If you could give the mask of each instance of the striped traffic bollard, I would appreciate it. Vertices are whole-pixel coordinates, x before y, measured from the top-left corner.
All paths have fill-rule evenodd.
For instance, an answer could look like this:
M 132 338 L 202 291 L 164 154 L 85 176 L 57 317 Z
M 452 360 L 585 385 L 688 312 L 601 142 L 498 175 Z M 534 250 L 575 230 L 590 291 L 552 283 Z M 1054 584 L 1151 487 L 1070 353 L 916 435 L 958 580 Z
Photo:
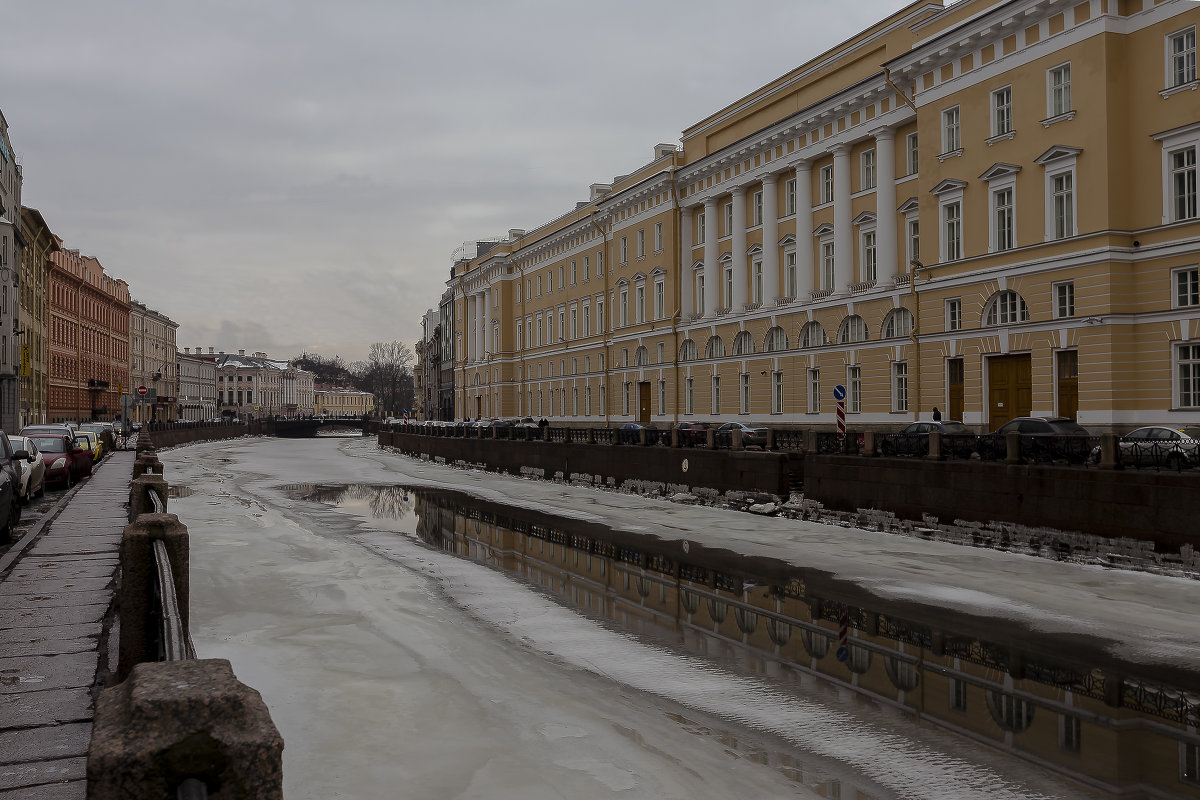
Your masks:
M 841 614 L 839 620 L 839 627 L 838 648 L 836 652 L 836 657 L 839 662 L 843 663 L 847 663 L 849 659 L 848 640 L 848 612 L 844 610 Z
M 846 436 L 845 411 L 845 403 L 846 391 L 844 386 L 839 384 L 834 387 L 833 393 L 836 404 L 836 415 L 837 437 L 839 441 L 845 440 Z

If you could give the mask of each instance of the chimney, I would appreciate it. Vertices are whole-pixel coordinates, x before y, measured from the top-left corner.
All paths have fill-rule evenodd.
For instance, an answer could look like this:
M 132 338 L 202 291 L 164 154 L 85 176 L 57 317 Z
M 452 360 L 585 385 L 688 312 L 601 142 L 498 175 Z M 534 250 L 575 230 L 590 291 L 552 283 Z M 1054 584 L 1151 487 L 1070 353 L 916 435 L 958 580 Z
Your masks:
M 654 146 L 654 161 L 664 158 L 672 157 L 677 151 L 675 145 L 667 143 L 661 143 Z
M 245 356 L 245 350 L 243 349 L 239 349 L 238 352 L 239 356 Z
M 184 354 L 186 355 L 190 355 L 190 349 L 189 347 L 185 347 L 184 350 Z
M 596 183 L 589 186 L 589 201 L 593 202 L 606 196 L 612 191 L 612 185 Z
M 215 348 L 210 346 L 209 349 L 209 354 L 214 354 L 214 352 Z
M 511 240 L 515 240 L 525 235 L 526 231 L 523 229 L 514 229 L 509 230 L 508 234 L 509 234 L 508 238 Z

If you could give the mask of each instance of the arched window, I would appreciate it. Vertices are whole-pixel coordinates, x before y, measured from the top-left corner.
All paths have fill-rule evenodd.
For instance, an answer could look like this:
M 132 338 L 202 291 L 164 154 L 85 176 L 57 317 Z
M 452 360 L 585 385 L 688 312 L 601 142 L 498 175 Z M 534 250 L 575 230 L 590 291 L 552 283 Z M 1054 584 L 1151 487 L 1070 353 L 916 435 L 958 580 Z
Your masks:
M 913 315 L 907 308 L 898 308 L 892 310 L 885 319 L 882 331 L 882 338 L 893 338 L 909 336 L 913 330 Z
M 851 315 L 844 319 L 839 329 L 838 336 L 838 342 L 841 344 L 861 342 L 868 340 L 867 326 L 861 316 L 855 315 Z
M 697 356 L 697 349 L 695 341 L 689 338 L 682 343 L 680 350 L 679 360 L 682 362 L 696 360 Z
M 1028 702 L 1010 694 L 994 692 L 989 690 L 986 694 L 988 708 L 993 718 L 1002 729 L 1015 732 L 1021 732 L 1028 728 L 1033 719 L 1034 711 L 1034 706 Z
M 647 348 L 644 346 L 639 346 L 635 354 L 635 366 L 645 366 L 649 364 L 649 356 Z
M 811 657 L 820 659 L 825 656 L 828 651 L 830 642 L 830 638 L 823 634 L 804 629 L 801 637 L 804 648 Z
M 814 321 L 806 324 L 803 328 L 800 335 L 800 348 L 810 348 L 822 346 L 828 344 L 828 339 L 823 328 L 820 323 Z
M 915 666 L 911 663 L 889 655 L 885 660 L 885 667 L 888 677 L 896 688 L 902 691 L 911 691 L 917 687 L 919 680 L 919 676 Z
M 1005 290 L 994 295 L 986 306 L 984 318 L 985 326 L 1005 325 L 1029 321 L 1029 315 L 1027 305 L 1023 299 L 1017 292 L 1010 290 Z
M 724 357 L 726 353 L 723 342 L 719 336 L 712 336 L 708 341 L 706 348 L 706 358 L 717 358 Z
M 735 356 L 739 355 L 754 354 L 754 341 L 752 335 L 746 331 L 741 331 L 735 338 L 733 346 L 733 353 Z
M 788 346 L 787 337 L 785 331 L 781 328 L 777 326 L 769 330 L 764 340 L 764 352 L 772 352 L 786 350 Z

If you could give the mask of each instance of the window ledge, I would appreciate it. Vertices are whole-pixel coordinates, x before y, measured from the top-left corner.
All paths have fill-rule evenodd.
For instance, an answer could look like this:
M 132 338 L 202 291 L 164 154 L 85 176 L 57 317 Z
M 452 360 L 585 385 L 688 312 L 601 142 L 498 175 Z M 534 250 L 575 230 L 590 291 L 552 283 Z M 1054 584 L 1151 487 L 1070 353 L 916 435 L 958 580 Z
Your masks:
M 1001 141 L 1009 140 L 1015 138 L 1015 130 L 1011 130 L 1006 133 L 1000 134 L 989 138 L 985 140 L 986 143 L 989 147 Z
M 1048 118 L 1041 121 L 1041 125 L 1045 128 L 1048 128 L 1055 123 L 1063 121 L 1069 121 L 1074 119 L 1076 114 L 1076 110 L 1072 110 L 1062 114 L 1056 115 Z
M 937 156 L 939 162 L 943 162 L 950 158 L 962 156 L 963 152 L 963 148 L 961 148 L 941 154 Z
M 1188 90 L 1195 91 L 1200 85 L 1200 81 L 1193 81 L 1161 90 L 1159 93 L 1161 97 L 1165 99 L 1174 94 Z

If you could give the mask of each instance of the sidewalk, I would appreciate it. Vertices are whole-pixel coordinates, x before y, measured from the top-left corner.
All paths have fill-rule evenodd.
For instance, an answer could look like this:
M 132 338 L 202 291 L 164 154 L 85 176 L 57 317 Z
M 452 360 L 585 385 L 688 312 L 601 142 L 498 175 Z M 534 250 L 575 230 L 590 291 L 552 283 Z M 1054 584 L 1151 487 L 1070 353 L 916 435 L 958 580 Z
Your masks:
M 86 756 L 92 729 L 93 689 L 98 677 L 115 667 L 115 634 L 110 648 L 104 621 L 115 596 L 120 538 L 127 519 L 128 488 L 135 454 L 132 450 L 111 452 L 87 481 L 65 495 L 55 514 L 31 530 L 0 559 L 0 800 L 72 800 L 86 797 Z

